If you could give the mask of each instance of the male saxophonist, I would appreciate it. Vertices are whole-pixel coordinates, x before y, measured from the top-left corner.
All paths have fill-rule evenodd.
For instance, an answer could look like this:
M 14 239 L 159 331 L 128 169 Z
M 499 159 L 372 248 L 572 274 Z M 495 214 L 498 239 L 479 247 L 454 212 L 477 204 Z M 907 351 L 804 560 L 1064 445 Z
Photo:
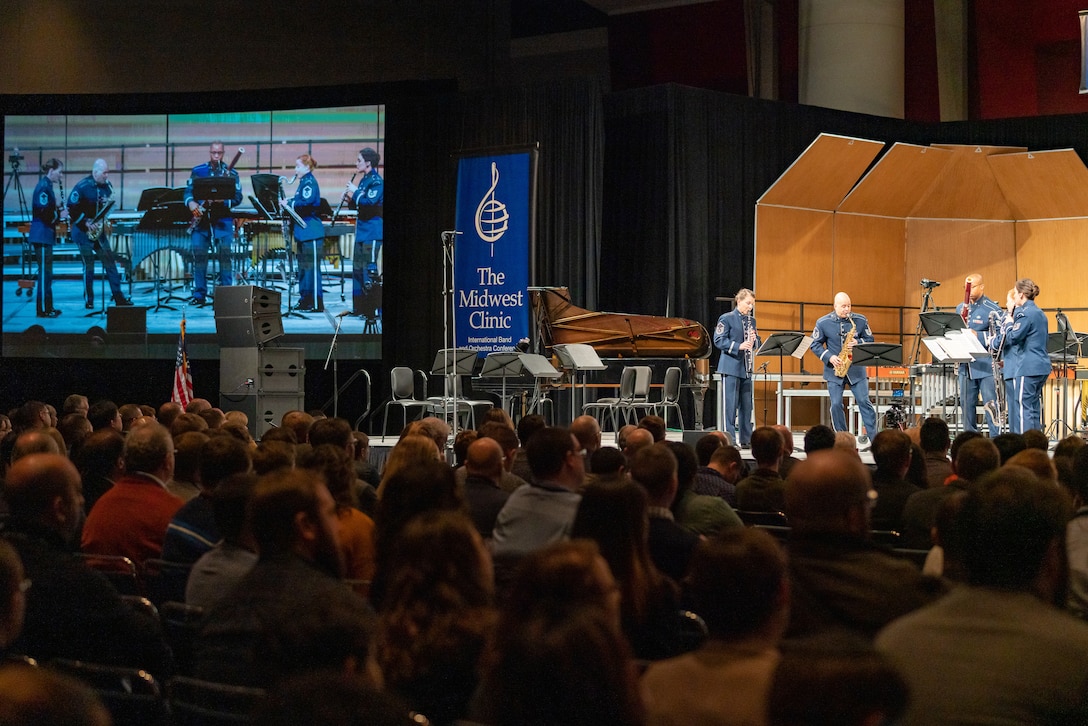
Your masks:
M 852 349 L 856 344 L 875 342 L 867 321 L 863 315 L 852 313 L 851 298 L 844 292 L 838 292 L 834 298 L 834 311 L 820 318 L 814 328 L 810 348 L 824 364 L 823 375 L 828 387 L 833 427 L 836 431 L 848 431 L 843 402 L 844 386 L 848 382 L 860 411 L 866 433 L 858 437 L 859 448 L 866 449 L 870 446 L 869 437 L 876 434 L 876 413 L 869 396 L 865 366 L 851 364 L 842 376 L 836 374 L 836 367 L 845 364 L 847 355 L 852 356 Z
M 213 141 L 209 147 L 210 160 L 193 168 L 184 193 L 184 200 L 191 213 L 199 216 L 191 233 L 191 248 L 193 255 L 193 294 L 188 304 L 201 308 L 206 302 L 207 292 L 207 271 L 210 245 L 213 238 L 218 248 L 219 272 L 219 285 L 232 285 L 231 252 L 234 234 L 234 221 L 230 209 L 242 202 L 242 190 L 238 172 L 224 162 L 224 144 L 220 141 Z M 194 179 L 208 177 L 230 177 L 235 185 L 233 198 L 220 201 L 195 200 L 193 190 Z
M 750 446 L 752 430 L 754 355 L 760 344 L 753 310 L 755 301 L 754 292 L 746 287 L 736 292 L 734 309 L 720 317 L 715 328 L 714 344 L 721 352 L 717 370 L 722 376 L 724 403 L 725 430 L 740 447 Z
M 93 163 L 91 174 L 78 182 L 73 188 L 67 200 L 67 205 L 71 222 L 71 237 L 78 247 L 84 267 L 85 307 L 94 310 L 94 258 L 98 257 L 111 290 L 116 306 L 132 306 L 132 301 L 124 296 L 119 275 L 109 237 L 109 231 L 106 218 L 96 220 L 112 201 L 112 186 L 108 180 L 109 167 L 106 161 L 100 158 Z
M 996 410 L 996 392 L 992 359 L 988 357 L 959 364 L 958 369 L 959 389 L 962 408 L 964 430 L 977 432 L 977 400 L 981 391 L 990 437 L 995 437 L 1001 432 L 990 411 Z M 964 283 L 969 302 L 957 305 L 956 312 L 963 317 L 968 328 L 975 331 L 980 343 L 986 345 L 985 335 L 990 329 L 991 315 L 1001 316 L 1002 311 L 996 302 L 985 295 L 982 274 L 974 273 L 967 276 Z

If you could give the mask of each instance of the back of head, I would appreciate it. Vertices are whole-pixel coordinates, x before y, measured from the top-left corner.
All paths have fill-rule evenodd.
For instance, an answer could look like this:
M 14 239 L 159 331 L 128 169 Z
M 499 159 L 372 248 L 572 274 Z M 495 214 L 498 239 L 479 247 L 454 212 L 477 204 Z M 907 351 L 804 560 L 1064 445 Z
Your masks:
M 534 477 L 539 480 L 551 479 L 558 475 L 563 468 L 567 454 L 572 450 L 573 444 L 570 433 L 567 429 L 558 427 L 547 427 L 536 432 L 529 440 L 525 448 L 526 457 L 531 471 Z
M 35 521 L 52 514 L 55 500 L 59 497 L 66 502 L 72 498 L 80 482 L 79 474 L 74 465 L 64 456 L 54 453 L 35 453 L 21 458 L 9 468 L 4 485 L 3 495 L 12 518 L 18 520 Z M 79 523 L 72 523 L 73 528 Z
M 1015 433 L 1003 433 L 994 438 L 992 441 L 999 451 L 1001 464 L 1005 463 L 1014 455 L 1027 448 L 1023 436 Z
M 48 669 L 13 664 L 0 667 L 0 722 L 6 726 L 109 726 L 111 720 L 108 712 L 90 688 L 74 679 Z
M 575 418 L 570 427 L 570 431 L 578 440 L 582 447 L 591 452 L 596 450 L 600 445 L 601 430 L 597 420 L 591 416 L 584 415 Z
M 351 424 L 343 418 L 336 417 L 315 420 L 309 430 L 309 442 L 314 448 L 323 444 L 328 444 L 345 448 L 353 442 Z
M 835 433 L 830 427 L 820 424 L 809 429 L 804 436 L 804 451 L 808 454 L 821 450 L 834 448 L 835 442 Z
M 222 427 L 226 420 L 226 416 L 220 409 L 214 408 L 210 408 L 199 412 L 198 415 L 203 419 L 210 429 L 217 429 Z
M 378 505 L 375 518 L 375 543 L 380 552 L 384 550 L 412 517 L 430 510 L 453 510 L 460 511 L 463 507 L 463 495 L 457 485 L 451 468 L 443 462 L 433 459 L 408 463 L 390 477 L 383 479 L 384 491 Z
M 651 502 L 660 502 L 666 497 L 670 488 L 677 477 L 678 465 L 675 455 L 663 444 L 655 444 L 638 450 L 631 462 L 629 471 L 632 478 L 646 489 Z
M 753 456 L 759 466 L 764 467 L 772 466 L 781 460 L 783 444 L 781 434 L 771 426 L 763 426 L 755 429 L 752 434 L 750 443 Z
M 1000 469 L 978 480 L 963 505 L 959 518 L 965 540 L 963 558 L 970 582 L 976 585 L 1015 590 L 1029 589 L 1040 573 L 1047 550 L 1054 542 L 1061 543 L 1071 513 L 1068 501 L 1059 488 L 1050 482 L 1043 482 L 1026 469 L 1009 466 Z
M 200 415 L 193 413 L 181 413 L 172 420 L 169 429 L 172 436 L 179 436 L 184 433 L 192 431 L 201 432 L 206 432 L 208 429 L 208 424 Z
M 497 441 L 489 438 L 482 438 L 474 441 L 467 447 L 465 462 L 466 473 L 471 476 L 480 476 L 494 480 L 498 479 L 502 476 L 504 455 L 503 449 Z
M 178 403 L 170 401 L 162 404 L 156 412 L 156 417 L 159 423 L 168 428 L 170 428 L 173 422 L 178 416 L 184 412 L 182 406 Z
M 666 426 L 663 418 L 655 415 L 648 415 L 643 417 L 639 420 L 638 427 L 648 430 L 652 434 L 654 443 L 664 441 L 666 437 Z
M 695 449 L 697 460 L 700 466 L 708 466 L 713 453 L 724 445 L 724 441 L 714 433 L 702 435 L 696 442 Z
M 632 481 L 622 478 L 592 482 L 584 489 L 571 530 L 571 537 L 594 540 L 617 580 L 628 581 L 631 577 L 632 571 L 637 565 L 648 566 L 649 562 L 646 546 L 648 531 L 647 507 L 648 503 L 645 491 Z
M 46 428 L 28 429 L 18 434 L 11 452 L 10 459 L 13 462 L 29 454 L 36 453 L 49 453 L 60 454 L 63 450 Z
M 1038 429 L 1031 429 L 1023 432 L 1023 436 L 1026 447 L 1030 449 L 1036 449 L 1045 452 L 1049 452 L 1049 440 L 1045 433 Z
M 617 474 L 623 470 L 627 463 L 626 458 L 621 450 L 614 447 L 609 446 L 602 447 L 593 453 L 591 457 L 591 470 L 598 476 L 608 476 Z
M 128 431 L 136 419 L 143 415 L 139 404 L 131 403 L 120 405 L 118 411 L 121 417 L 123 430 Z
M 379 498 L 384 497 L 388 481 L 407 465 L 429 461 L 436 461 L 439 451 L 435 446 L 434 441 L 428 437 L 418 434 L 413 434 L 401 438 L 393 448 L 388 457 L 382 472 L 382 480 L 377 491 Z
M 888 429 L 878 433 L 872 440 L 872 455 L 878 470 L 892 472 L 896 472 L 909 464 L 912 448 L 909 436 L 902 431 L 894 429 Z
M 462 429 L 456 433 L 453 445 L 453 449 L 456 465 L 460 466 L 465 464 L 467 458 L 469 446 L 474 442 L 479 439 L 479 435 L 477 431 L 470 429 Z M 497 442 L 493 442 L 498 446 Z
M 639 427 L 630 431 L 626 436 L 624 450 L 629 459 L 633 458 L 634 454 L 641 449 L 651 446 L 655 443 L 653 435 L 648 429 Z
M 112 429 L 103 429 L 94 432 L 84 439 L 81 445 L 72 452 L 72 459 L 84 479 L 92 477 L 102 477 L 110 475 L 122 455 L 125 439 L 120 433 Z
M 199 468 L 201 475 L 201 486 L 206 490 L 212 489 L 222 480 L 234 474 L 248 472 L 251 468 L 251 456 L 248 446 L 232 436 L 215 436 L 207 441 L 202 447 Z
M 1004 466 L 1017 466 L 1025 468 L 1031 471 L 1042 480 L 1053 482 L 1057 483 L 1057 471 L 1054 463 L 1046 451 L 1033 448 L 1028 448 L 1009 459 Z
M 705 620 L 712 637 L 729 640 L 753 634 L 785 609 L 784 581 L 786 577 L 786 560 L 782 549 L 772 536 L 757 528 L 734 528 L 725 530 L 700 543 L 693 554 L 685 584 L 695 609 Z
M 228 477 L 220 482 L 211 494 L 214 521 L 225 542 L 238 544 L 245 527 L 247 508 L 255 487 L 257 476 L 252 473 L 243 473 Z
M 518 422 L 516 431 L 521 446 L 525 446 L 533 434 L 537 431 L 547 426 L 545 419 L 540 414 L 531 414 L 521 418 Z
M 85 416 L 80 413 L 70 413 L 64 415 L 62 419 L 58 422 L 58 428 L 64 439 L 68 450 L 74 449 L 88 436 L 93 432 L 93 428 Z
M 318 489 L 325 486 L 320 475 L 311 471 L 281 469 L 260 477 L 256 483 L 247 513 L 250 529 L 259 547 L 262 558 L 284 555 L 292 551 L 296 543 L 296 515 L 304 513 L 316 519 L 318 511 Z
M 495 422 L 488 422 L 480 426 L 478 433 L 481 438 L 489 438 L 498 442 L 502 448 L 504 452 L 509 452 L 518 448 L 519 443 L 516 432 L 508 426 Z
M 678 497 L 690 487 L 698 470 L 697 458 L 692 447 L 684 442 L 676 441 L 666 441 L 661 443 L 669 448 L 677 460 Z
M 155 422 L 146 426 L 139 427 L 131 431 L 126 438 L 123 453 L 126 471 L 130 473 L 139 472 L 153 472 L 159 469 L 167 459 L 173 455 L 173 441 L 168 430 Z
M 950 441 L 948 424 L 942 418 L 931 416 L 925 419 L 920 428 L 920 438 L 919 442 L 923 450 L 927 453 L 943 453 L 948 451 Z
M 118 407 L 112 401 L 106 400 L 99 400 L 90 405 L 88 410 L 87 417 L 95 431 L 112 426 L 113 423 L 118 416 Z
M 983 437 L 979 437 L 970 440 L 962 444 L 953 463 L 954 471 L 958 477 L 969 482 L 975 481 L 986 473 L 998 468 L 1000 456 L 994 442 Z
M 252 455 L 253 471 L 260 476 L 281 468 L 293 468 L 296 460 L 296 446 L 289 442 L 264 439 L 258 446 Z
M 981 433 L 977 431 L 963 431 L 956 436 L 953 440 L 949 452 L 949 458 L 954 462 L 962 445 L 972 439 L 982 437 Z
M 870 473 L 857 456 L 833 449 L 812 455 L 792 468 L 785 487 L 785 512 L 795 532 L 841 532 L 850 531 L 850 512 L 859 505 L 867 504 L 870 487 Z
M 331 495 L 339 508 L 356 506 L 357 502 L 354 489 L 356 479 L 354 462 L 343 446 L 331 444 L 322 444 L 313 447 L 300 458 L 298 465 L 302 468 L 321 474 Z
M 303 443 L 308 442 L 309 429 L 315 421 L 312 415 L 300 410 L 293 410 L 284 414 L 281 421 L 281 427 L 289 428 L 295 433 L 296 439 L 299 443 Z

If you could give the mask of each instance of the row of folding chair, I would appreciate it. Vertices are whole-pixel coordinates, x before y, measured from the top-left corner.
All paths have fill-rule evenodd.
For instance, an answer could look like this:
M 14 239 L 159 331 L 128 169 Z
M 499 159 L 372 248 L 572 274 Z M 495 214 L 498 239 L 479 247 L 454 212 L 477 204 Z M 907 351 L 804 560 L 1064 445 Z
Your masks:
M 80 554 L 79 556 L 87 566 L 100 572 L 108 578 L 122 595 L 146 596 L 151 602 L 157 605 L 167 601 L 185 601 L 185 588 L 192 565 L 159 559 L 150 559 L 138 564 L 129 558 L 124 556 L 89 554 Z
M 383 438 L 388 429 L 388 421 L 391 408 L 400 408 L 402 415 L 401 430 L 407 425 L 410 413 L 438 415 L 446 419 L 464 414 L 468 416 L 471 428 L 476 428 L 476 411 L 490 409 L 494 404 L 489 400 L 464 398 L 463 376 L 456 374 L 449 374 L 445 376 L 444 392 L 442 396 L 432 396 L 425 398 L 416 398 L 416 374 L 422 378 L 424 392 L 428 383 L 427 375 L 421 371 L 414 371 L 409 367 L 397 366 L 390 371 L 391 397 L 386 406 L 382 428 Z
M 682 380 L 682 370 L 678 367 L 669 367 L 665 374 L 660 397 L 654 401 L 650 399 L 652 380 L 652 370 L 650 366 L 636 365 L 622 368 L 617 396 L 600 398 L 583 406 L 583 414 L 592 415 L 601 422 L 606 415 L 612 431 L 618 430 L 621 414 L 624 424 L 635 423 L 638 417 L 638 411 L 648 414 L 661 415 L 665 420 L 667 427 L 669 411 L 675 411 L 677 424 L 680 429 L 684 428 L 682 412 L 679 402 Z

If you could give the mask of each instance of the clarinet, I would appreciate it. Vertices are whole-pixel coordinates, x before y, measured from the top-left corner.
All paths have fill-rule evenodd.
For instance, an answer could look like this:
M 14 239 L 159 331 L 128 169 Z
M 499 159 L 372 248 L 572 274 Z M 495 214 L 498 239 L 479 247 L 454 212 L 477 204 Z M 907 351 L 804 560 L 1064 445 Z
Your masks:
M 750 321 L 750 316 L 741 314 L 742 328 L 746 341 L 754 345 L 755 335 L 754 327 Z M 744 351 L 745 365 L 745 369 L 748 376 L 752 375 L 754 371 L 754 349 L 750 348 Z

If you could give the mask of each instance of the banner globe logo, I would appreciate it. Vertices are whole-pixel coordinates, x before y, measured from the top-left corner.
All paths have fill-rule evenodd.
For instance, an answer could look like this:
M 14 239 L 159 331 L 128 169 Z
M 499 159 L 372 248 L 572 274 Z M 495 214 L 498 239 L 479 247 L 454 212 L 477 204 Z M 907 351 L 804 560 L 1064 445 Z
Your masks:
M 494 243 L 500 240 L 508 229 L 509 215 L 505 204 L 495 199 L 495 190 L 499 181 L 499 174 L 496 162 L 491 162 L 491 169 L 492 184 L 485 193 L 477 207 L 474 219 L 476 232 L 483 241 L 491 245 L 491 256 L 494 257 Z

